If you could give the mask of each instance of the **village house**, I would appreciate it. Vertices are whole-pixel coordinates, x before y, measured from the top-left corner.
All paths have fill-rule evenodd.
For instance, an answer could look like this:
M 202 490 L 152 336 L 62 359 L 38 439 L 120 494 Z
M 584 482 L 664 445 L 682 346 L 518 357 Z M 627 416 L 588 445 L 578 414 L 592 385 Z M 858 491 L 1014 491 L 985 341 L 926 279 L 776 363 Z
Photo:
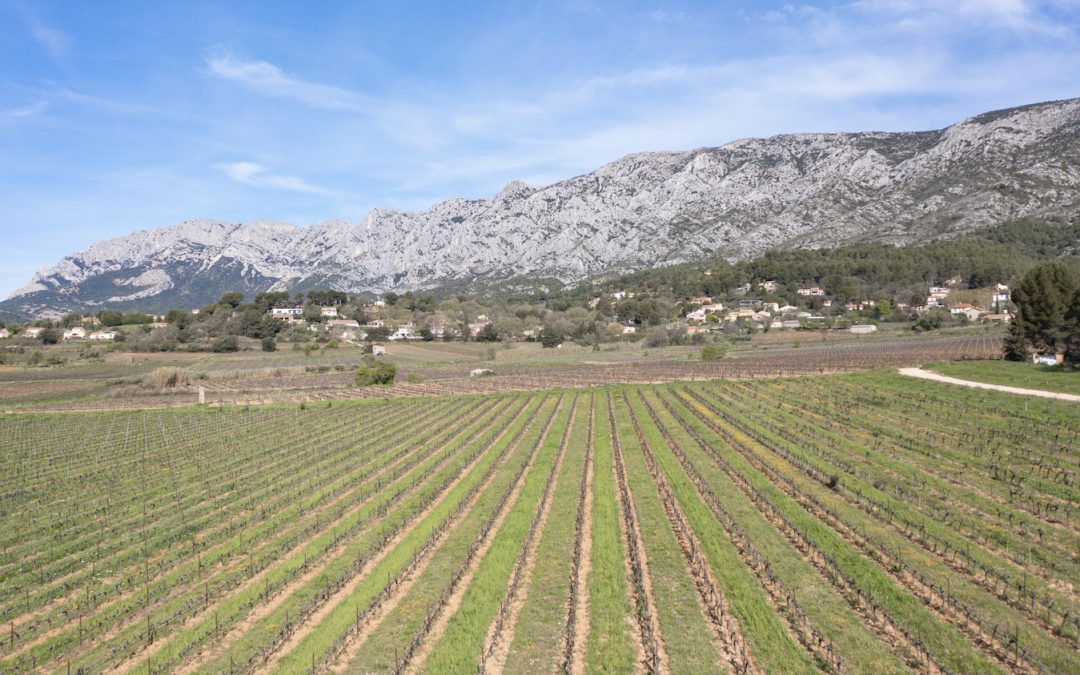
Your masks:
M 374 320 L 369 320 L 365 325 L 366 327 L 373 328 L 383 328 L 385 325 L 384 321 L 376 319 Z
M 10 337 L 10 335 L 9 331 L 5 328 L 0 328 L 0 339 L 5 339 L 9 337 Z
M 695 297 L 692 297 L 689 302 L 693 304 L 706 305 L 712 303 L 712 297 L 708 296 L 699 296 Z
M 81 327 L 74 327 L 63 332 L 63 339 L 66 340 L 85 339 L 87 335 L 86 330 Z
M 777 312 L 781 314 L 789 314 L 794 313 L 799 311 L 798 307 L 790 305 L 785 305 L 777 308 Z
M 94 332 L 88 336 L 90 340 L 103 341 L 109 341 L 114 340 L 117 336 L 117 332 L 112 330 L 104 330 L 100 331 Z
M 929 294 L 926 303 L 927 307 L 944 307 L 944 301 L 950 293 L 950 289 L 946 287 L 933 286 L 929 288 Z
M 959 303 L 949 309 L 951 315 L 956 316 L 966 316 L 968 319 L 973 321 L 978 319 L 981 315 L 985 313 L 982 309 L 966 303 Z
M 999 322 L 1008 323 L 1011 318 L 1009 314 L 1005 313 L 996 313 L 992 314 L 984 314 L 979 317 L 981 321 L 994 322 Z
M 302 316 L 304 311 L 302 307 L 287 307 L 283 308 L 273 308 L 269 311 L 272 317 L 288 321 L 298 319 Z
M 996 286 L 991 299 L 991 304 L 1000 311 L 1002 309 L 1009 303 L 1009 288 L 1007 285 L 998 283 Z
M 820 288 L 815 286 L 816 287 L 800 288 L 796 291 L 797 295 L 807 297 L 821 297 L 825 296 L 825 290 Z
M 358 329 L 360 326 L 358 321 L 350 319 L 332 319 L 326 322 L 328 327 L 332 329 L 335 328 L 349 328 Z
M 687 329 L 687 335 L 707 334 L 709 329 L 704 326 L 688 326 Z
M 381 345 L 372 345 L 372 354 L 375 356 L 382 356 L 386 354 L 386 350 L 385 346 Z
M 721 303 L 711 303 L 700 307 L 707 312 L 719 312 L 724 310 L 724 305 Z
M 390 335 L 388 339 L 392 341 L 406 340 L 414 338 L 410 326 L 405 326 L 397 329 L 394 333 Z
M 869 334 L 877 331 L 877 326 L 872 324 L 856 324 L 849 327 L 849 332 L 856 334 Z
M 378 299 L 373 302 L 374 306 L 379 307 L 384 307 L 386 306 L 386 302 L 382 299 Z
M 336 307 L 330 306 L 325 306 L 320 308 L 320 315 L 324 317 L 334 318 L 338 317 L 338 312 Z
M 690 321 L 704 321 L 706 317 L 706 312 L 703 308 L 699 308 L 690 312 L 686 314 L 686 319 Z
M 780 307 L 778 303 L 774 302 L 768 302 L 762 304 L 762 309 L 771 313 L 777 313 Z
M 44 328 L 32 326 L 26 328 L 23 332 L 23 336 L 31 338 L 38 338 L 44 330 Z
M 766 279 L 758 282 L 758 288 L 766 292 L 772 293 L 777 291 L 779 286 L 777 281 L 773 279 Z

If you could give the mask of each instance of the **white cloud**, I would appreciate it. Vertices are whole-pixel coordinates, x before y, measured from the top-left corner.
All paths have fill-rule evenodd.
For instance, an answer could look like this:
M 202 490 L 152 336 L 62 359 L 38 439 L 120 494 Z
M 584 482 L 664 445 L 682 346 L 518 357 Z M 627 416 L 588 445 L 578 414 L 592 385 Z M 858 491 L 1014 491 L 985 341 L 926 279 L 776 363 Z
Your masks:
M 337 195 L 335 191 L 324 188 L 311 184 L 301 177 L 268 173 L 265 167 L 253 162 L 235 162 L 218 166 L 227 176 L 236 182 L 254 187 L 276 189 L 311 194 L 330 196 Z
M 365 112 L 371 109 L 370 99 L 356 92 L 335 86 L 305 82 L 285 74 L 277 65 L 261 60 L 244 60 L 227 54 L 207 58 L 206 62 L 212 74 L 223 79 L 239 83 L 259 93 L 298 101 L 314 107 L 327 109 Z
M 28 118 L 35 117 L 46 110 L 49 106 L 48 102 L 44 101 L 39 101 L 21 108 L 10 110 L 4 113 L 5 116 L 11 118 Z

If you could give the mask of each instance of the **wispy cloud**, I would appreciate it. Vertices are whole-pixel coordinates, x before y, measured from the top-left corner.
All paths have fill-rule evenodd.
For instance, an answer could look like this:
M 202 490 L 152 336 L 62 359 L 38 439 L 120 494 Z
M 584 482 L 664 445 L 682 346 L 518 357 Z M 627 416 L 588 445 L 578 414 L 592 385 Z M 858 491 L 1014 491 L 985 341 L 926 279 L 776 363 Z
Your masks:
M 239 83 L 248 88 L 263 94 L 297 101 L 314 107 L 335 110 L 366 112 L 370 110 L 370 99 L 356 92 L 336 86 L 307 82 L 288 75 L 279 67 L 266 61 L 241 59 L 229 54 L 209 56 L 205 61 L 211 74 L 222 79 Z
M 275 174 L 267 171 L 266 167 L 254 162 L 234 162 L 217 166 L 231 179 L 242 184 L 260 188 L 266 188 L 311 194 L 329 196 L 337 195 L 335 191 L 324 188 L 311 184 L 301 177 L 297 176 Z
M 27 106 L 6 111 L 4 115 L 9 118 L 30 118 L 35 117 L 43 112 L 49 107 L 49 103 L 45 101 L 38 101 Z
M 22 19 L 32 37 L 40 46 L 44 48 L 55 61 L 62 61 L 68 56 L 72 40 L 69 35 L 63 31 L 49 25 L 41 19 L 33 6 L 20 2 L 14 2 L 9 5 Z

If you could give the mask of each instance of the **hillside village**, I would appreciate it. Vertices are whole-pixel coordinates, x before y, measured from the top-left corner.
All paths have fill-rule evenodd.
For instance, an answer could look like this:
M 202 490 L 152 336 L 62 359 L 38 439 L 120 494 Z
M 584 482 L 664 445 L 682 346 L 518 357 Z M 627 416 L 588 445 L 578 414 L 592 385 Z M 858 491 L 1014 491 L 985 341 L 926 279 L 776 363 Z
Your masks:
M 103 310 L 95 314 L 71 314 L 60 321 L 38 320 L 27 325 L 9 324 L 0 329 L 9 349 L 65 341 L 112 343 L 128 351 L 234 351 L 244 347 L 236 338 L 259 340 L 262 350 L 273 351 L 282 343 L 302 349 L 304 344 L 377 343 L 417 340 L 501 342 L 538 341 L 551 348 L 568 341 L 596 345 L 607 342 L 642 341 L 647 346 L 702 343 L 761 332 L 838 330 L 859 334 L 874 333 L 881 322 L 909 323 L 914 330 L 933 330 L 949 323 L 1009 322 L 1009 287 L 1003 283 L 970 290 L 963 278 L 955 277 L 928 288 L 918 304 L 879 297 L 842 301 L 819 286 L 787 287 L 773 278 L 758 279 L 735 286 L 723 296 L 702 295 L 678 299 L 624 289 L 595 295 L 579 301 L 553 299 L 541 302 L 491 302 L 459 296 L 439 300 L 432 294 L 388 293 L 381 297 L 353 296 L 334 290 L 314 290 L 293 295 L 283 292 L 259 293 L 247 303 L 240 292 L 226 293 L 217 303 L 198 308 L 178 309 L 158 315 Z

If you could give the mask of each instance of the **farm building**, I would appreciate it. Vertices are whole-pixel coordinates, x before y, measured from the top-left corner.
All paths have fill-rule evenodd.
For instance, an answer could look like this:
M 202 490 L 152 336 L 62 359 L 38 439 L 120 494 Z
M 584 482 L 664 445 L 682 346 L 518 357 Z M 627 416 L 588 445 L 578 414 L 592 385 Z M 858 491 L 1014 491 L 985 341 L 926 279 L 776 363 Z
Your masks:
M 63 332 L 63 339 L 66 340 L 85 339 L 87 335 L 86 330 L 81 327 L 74 327 Z
M 877 332 L 877 326 L 872 324 L 856 324 L 849 327 L 849 332 L 856 334 L 869 334 Z
M 92 333 L 88 336 L 90 340 L 107 341 L 115 340 L 118 332 L 110 330 L 104 330 L 102 331 L 97 331 Z

